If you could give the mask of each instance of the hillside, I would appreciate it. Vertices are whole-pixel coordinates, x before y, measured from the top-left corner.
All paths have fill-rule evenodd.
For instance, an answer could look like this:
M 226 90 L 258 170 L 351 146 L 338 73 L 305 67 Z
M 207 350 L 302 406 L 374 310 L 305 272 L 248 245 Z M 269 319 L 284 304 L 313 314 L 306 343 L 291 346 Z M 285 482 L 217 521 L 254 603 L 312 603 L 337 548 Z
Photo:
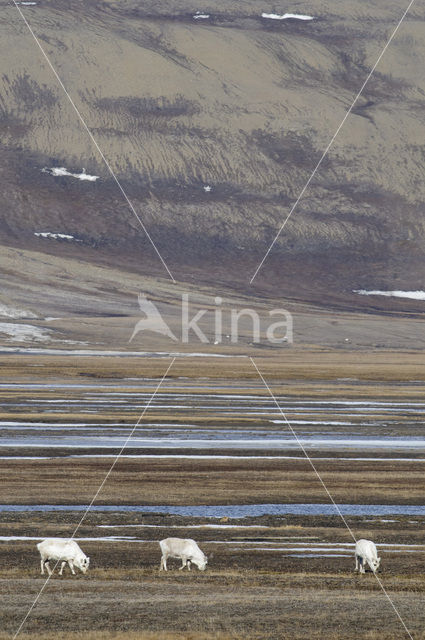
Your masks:
M 421 311 L 421 304 L 364 298 L 352 293 L 354 289 L 421 289 L 424 275 L 423 212 L 425 189 L 423 184 L 424 76 L 418 71 L 425 56 L 423 33 L 425 9 L 417 4 L 409 14 L 252 286 L 248 282 L 403 12 L 398 1 L 294 3 L 289 10 L 314 17 L 314 21 L 262 19 L 262 11 L 281 12 L 284 7 L 251 0 L 240 2 L 164 2 L 42 0 L 21 8 L 176 280 L 257 295 L 289 298 L 351 310 L 356 308 Z M 0 211 L 0 241 L 7 246 L 123 268 L 144 277 L 168 277 L 165 270 L 14 6 L 2 1 L 1 49 L 1 175 L 3 195 Z M 52 167 L 65 167 L 69 173 L 100 176 L 95 182 L 67 175 L 52 175 Z M 42 233 L 70 235 L 72 239 L 36 236 Z M 210 16 L 196 20 L 196 12 Z

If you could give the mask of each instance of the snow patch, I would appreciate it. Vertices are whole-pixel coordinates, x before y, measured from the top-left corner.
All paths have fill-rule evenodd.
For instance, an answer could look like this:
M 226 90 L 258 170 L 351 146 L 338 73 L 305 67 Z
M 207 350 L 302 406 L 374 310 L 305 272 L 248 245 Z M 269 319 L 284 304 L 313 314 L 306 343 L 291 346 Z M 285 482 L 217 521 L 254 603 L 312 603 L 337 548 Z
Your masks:
M 136 537 L 132 536 L 109 536 L 105 537 L 94 537 L 76 538 L 72 538 L 76 541 L 105 542 L 113 542 L 134 541 Z M 28 536 L 22 535 L 24 536 L 0 536 L 0 542 L 25 541 L 38 541 L 46 538 L 41 537 L 36 537 Z M 145 542 L 147 541 L 141 540 L 137 540 L 140 542 Z
M 66 234 L 47 232 L 34 232 L 34 235 L 38 237 L 49 238 L 63 240 L 73 240 L 77 242 L 81 242 L 81 240 L 76 239 L 74 236 Z
M 348 426 L 357 426 L 356 423 L 351 422 L 339 421 L 334 421 L 330 420 L 328 421 L 306 420 L 292 420 L 291 418 L 290 423 L 293 424 L 297 424 L 320 425 L 325 425 Z M 287 421 L 283 420 L 271 420 L 269 421 L 275 424 L 287 424 Z
M 141 524 L 127 524 L 122 525 L 95 525 L 99 528 L 156 528 L 179 529 L 250 529 L 269 529 L 272 527 L 257 525 L 249 525 L 205 524 L 176 525 L 163 525 Z
M 304 20 L 305 21 L 313 20 L 315 17 L 306 15 L 299 14 L 295 14 L 289 13 L 281 14 L 267 13 L 263 12 L 261 15 L 262 18 L 269 19 L 279 20 L 292 19 Z
M 64 167 L 54 167 L 48 168 L 46 167 L 42 169 L 42 172 L 47 173 L 55 177 L 70 176 L 76 178 L 80 180 L 92 181 L 96 181 L 99 177 L 94 175 L 87 174 L 85 168 L 83 168 L 81 173 L 74 173 L 70 172 Z
M 1 351 L 5 352 L 24 353 L 29 353 L 37 355 L 83 356 L 100 356 L 104 357 L 108 356 L 123 357 L 191 357 L 214 358 L 245 358 L 249 356 L 243 355 L 221 354 L 205 352 L 194 353 L 180 352 L 146 352 L 132 351 L 94 350 L 86 349 L 82 350 L 64 349 L 18 348 L 12 348 L 2 347 Z
M 340 557 L 351 557 L 351 556 L 347 554 L 329 553 L 331 554 L 323 553 L 304 553 L 302 554 L 289 554 L 288 553 L 289 557 L 300 558 L 322 558 L 327 557 L 331 558 Z M 270 550 L 275 550 L 273 549 L 267 549 Z
M 425 291 L 420 290 L 410 291 L 392 290 L 394 291 L 370 290 L 362 290 L 353 290 L 354 293 L 361 295 L 365 295 L 370 296 L 370 295 L 391 297 L 395 297 L 412 299 L 421 300 L 425 300 Z
M 209 19 L 210 17 L 210 15 L 208 14 L 204 14 L 198 11 L 197 11 L 195 15 L 193 15 L 193 19 L 197 20 L 200 19 Z
M 0 316 L 18 319 L 19 318 L 38 318 L 33 312 L 19 309 L 0 303 Z
M 50 340 L 50 331 L 31 325 L 26 324 L 4 323 L 0 323 L 0 334 L 3 333 L 9 336 L 12 342 L 25 342 L 32 341 L 45 342 Z

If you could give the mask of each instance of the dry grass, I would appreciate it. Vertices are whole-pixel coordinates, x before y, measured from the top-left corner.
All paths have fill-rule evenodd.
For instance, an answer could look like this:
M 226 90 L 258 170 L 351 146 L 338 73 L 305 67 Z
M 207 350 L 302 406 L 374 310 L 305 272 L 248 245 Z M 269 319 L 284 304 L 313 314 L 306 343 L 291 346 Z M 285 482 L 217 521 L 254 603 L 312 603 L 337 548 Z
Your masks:
M 61 640 L 261 640 L 261 634 L 255 633 L 249 635 L 245 632 L 241 634 L 237 633 L 214 632 L 205 634 L 201 632 L 188 632 L 184 633 L 168 632 L 164 633 L 140 631 L 136 633 L 132 632 L 118 632 L 114 633 L 104 632 L 88 631 L 79 633 L 60 633 Z M 387 632 L 386 631 L 368 631 L 364 634 L 357 635 L 357 639 L 366 640 L 401 640 L 403 632 Z M 310 640 L 344 640 L 343 632 L 325 632 L 311 629 Z M 46 634 L 42 633 L 27 634 L 23 633 L 19 635 L 19 640 L 58 640 L 58 632 Z M 425 632 L 413 633 L 414 640 L 425 640 Z M 0 640 L 11 640 L 12 636 L 0 632 Z M 282 633 L 281 637 L 289 640 L 296 636 L 286 636 Z
M 238 460 L 123 459 L 115 466 L 113 478 L 103 488 L 97 504 L 176 504 L 232 504 L 282 502 L 283 495 L 285 502 L 307 502 L 326 502 L 326 497 L 321 486 L 312 474 L 306 460 L 302 458 L 298 460 Z M 110 467 L 110 459 L 54 459 L 50 460 L 0 460 L 0 502 L 12 504 L 36 504 L 40 502 L 40 487 L 42 487 L 43 502 L 49 504 L 86 504 Z M 422 504 L 425 487 L 423 463 L 413 461 L 404 463 L 376 462 L 375 461 L 316 461 L 316 466 L 335 500 L 342 503 L 393 503 Z
M 88 631 L 78 632 L 63 632 L 59 631 L 51 633 L 21 633 L 19 636 L 20 640 L 57 640 L 59 636 L 63 640 L 246 640 L 248 636 L 235 633 L 225 633 L 223 634 L 215 632 L 211 633 L 193 632 L 151 632 L 147 631 L 129 632 Z M 0 632 L 0 640 L 11 640 L 11 634 L 5 634 Z
M 97 543 L 87 541 L 81 544 L 92 559 L 93 565 L 87 575 L 70 576 L 69 571 L 61 578 L 55 574 L 25 627 L 22 640 L 50 640 L 59 636 L 64 640 L 194 640 L 273 640 L 280 638 L 291 640 L 382 640 L 394 640 L 402 637 L 402 629 L 384 597 L 373 575 L 357 576 L 353 571 L 353 557 L 296 559 L 280 552 L 244 551 L 210 543 L 211 531 L 196 530 L 201 546 L 208 553 L 214 549 L 215 555 L 206 572 L 180 572 L 176 561 L 167 573 L 158 571 L 159 555 L 157 537 L 170 524 L 183 521 L 175 517 L 150 516 L 146 523 L 160 523 L 164 529 L 137 530 L 142 538 L 152 534 L 151 542 L 137 544 L 129 541 Z M 2 593 L 2 640 L 10 639 L 20 620 L 42 585 L 35 542 L 11 542 L 0 545 L 0 586 Z M 414 640 L 421 640 L 424 626 L 423 597 L 425 590 L 425 562 L 421 554 L 385 554 L 380 578 L 412 631 Z M 277 518 L 268 520 L 269 529 L 213 532 L 212 539 L 237 540 L 246 536 L 258 539 L 314 536 L 315 541 L 347 541 L 347 532 L 338 518 L 309 518 L 305 527 Z M 49 527 L 49 532 L 65 530 L 76 514 L 16 514 L 2 525 L 2 533 L 8 535 L 38 535 Z M 403 520 L 375 528 L 366 521 L 356 523 L 356 533 L 380 541 L 421 542 L 422 523 L 407 531 Z M 97 523 L 134 522 L 135 514 L 91 514 L 80 535 L 87 536 L 117 532 L 96 528 Z M 119 529 L 120 533 L 133 535 L 135 530 Z M 366 606 L 369 616 L 359 616 Z
M 143 521 L 161 525 L 161 529 L 136 530 L 148 543 L 82 543 L 83 548 L 94 563 L 88 575 L 54 577 L 20 636 L 24 640 L 155 640 L 277 640 L 396 640 L 404 633 L 372 575 L 354 576 L 352 557 L 300 559 L 276 552 L 234 550 L 210 542 L 246 536 L 312 536 L 321 542 L 349 541 L 349 534 L 337 518 L 289 518 L 266 521 L 271 529 L 245 532 L 198 530 L 187 534 L 199 538 L 201 547 L 216 554 L 207 572 L 178 572 L 176 563 L 168 574 L 159 573 L 158 535 L 171 535 L 174 519 L 162 515 L 149 520 L 144 516 Z M 323 492 L 304 460 L 273 461 L 121 460 L 100 498 L 103 503 L 164 504 L 276 502 L 325 502 Z M 258 366 L 286 394 L 332 397 L 416 397 L 424 391 L 421 387 L 396 384 L 395 380 L 425 379 L 425 362 L 417 355 L 356 353 L 350 354 L 313 350 L 307 353 L 288 349 L 288 359 L 261 358 Z M 40 503 L 40 486 L 44 503 L 84 503 L 90 499 L 110 465 L 110 460 L 0 461 L 1 503 Z M 423 463 L 317 461 L 318 469 L 337 502 L 422 502 L 425 491 Z M 9 640 L 42 583 L 34 542 L 13 542 L 1 544 L 2 630 L 0 640 Z M 393 554 L 385 555 L 381 577 L 416 640 L 423 638 L 424 618 L 425 568 L 422 554 Z M 83 380 L 163 375 L 165 360 L 111 360 L 43 358 L 43 378 Z M 79 514 L 6 514 L 2 526 L 3 535 L 67 535 L 79 518 Z M 229 380 L 243 387 L 243 379 L 256 378 L 247 359 L 228 362 L 178 361 L 172 375 L 205 376 L 216 380 L 216 388 L 228 392 Z M 398 518 L 398 524 L 376 524 L 349 518 L 357 536 L 384 542 L 422 543 L 422 523 L 412 526 Z M 141 523 L 140 514 L 92 514 L 86 520 L 79 535 L 133 535 L 135 530 L 97 529 L 96 524 Z M 12 359 L 2 358 L 0 364 L 9 365 L 10 381 L 28 377 L 30 358 Z M 386 379 L 388 384 L 334 385 L 328 381 L 347 376 L 369 381 Z M 323 384 L 310 384 L 311 379 L 324 380 Z M 113 410 L 101 418 L 114 417 Z M 368 616 L 359 615 L 367 606 Z
M 409 392 L 418 397 L 425 389 L 425 360 L 421 351 L 407 351 L 345 350 L 295 346 L 285 350 L 284 356 L 271 354 L 266 355 L 260 350 L 253 349 L 251 354 L 265 377 L 277 384 L 285 384 L 281 388 L 285 393 L 322 394 L 331 391 L 333 396 L 359 392 L 358 386 L 349 382 L 356 379 L 371 382 L 370 389 L 361 390 L 366 394 L 388 396 L 402 383 L 412 381 L 424 381 L 424 386 L 416 386 Z M 34 369 L 28 365 L 43 363 L 42 376 L 57 380 L 75 378 L 88 381 L 98 379 L 124 379 L 130 377 L 162 377 L 169 361 L 163 358 L 112 358 L 42 356 L 23 356 L 17 357 L 4 355 L 0 359 L 1 370 L 7 370 L 9 380 L 33 380 Z M 193 380 L 201 378 L 217 381 L 222 380 L 224 385 L 230 380 L 259 380 L 258 375 L 247 357 L 222 359 L 194 358 L 177 358 L 169 374 L 170 380 L 183 376 Z M 337 378 L 346 379 L 338 388 L 331 386 Z M 324 381 L 324 388 L 309 383 L 313 380 Z M 301 391 L 296 381 L 302 381 L 305 389 Z M 382 385 L 383 381 L 389 385 L 388 390 Z M 233 354 L 238 355 L 236 347 Z M 199 391 L 204 389 L 200 384 Z
M 188 632 L 184 633 L 168 632 L 164 633 L 158 632 L 151 632 L 141 631 L 136 633 L 132 632 L 106 632 L 86 631 L 88 632 L 66 633 L 61 632 L 59 636 L 57 632 L 45 634 L 46 633 L 38 633 L 32 634 L 23 633 L 19 635 L 19 640 L 56 640 L 60 637 L 61 640 L 261 640 L 261 635 L 254 633 L 249 635 L 245 632 L 241 634 L 237 633 L 214 632 L 205 634 L 201 632 Z M 401 632 L 369 631 L 362 635 L 356 637 L 363 640 L 400 640 L 402 637 Z M 343 640 L 344 636 L 341 633 L 325 632 L 312 629 L 310 637 L 311 640 Z M 425 632 L 419 633 L 413 634 L 414 640 L 425 640 Z M 0 640 L 11 640 L 11 636 L 0 632 Z M 282 638 L 286 637 L 282 634 Z
M 402 628 L 382 594 L 373 576 L 356 577 L 327 574 L 313 576 L 309 573 L 286 575 L 283 583 L 259 571 L 245 575 L 225 573 L 220 577 L 218 573 L 208 578 L 199 574 L 185 575 L 175 572 L 165 576 L 146 577 L 136 582 L 121 581 L 116 583 L 105 580 L 58 580 L 51 584 L 27 623 L 23 640 L 49 640 L 60 636 L 64 640 L 97 639 L 124 640 L 273 640 L 280 638 L 295 640 L 326 639 L 349 640 L 383 638 L 390 640 L 402 637 Z M 0 640 L 9 640 L 40 585 L 40 581 L 22 580 L 9 582 L 2 604 L 5 622 Z M 392 582 L 386 584 L 388 591 L 416 640 L 423 637 L 423 593 L 394 591 Z M 369 616 L 358 616 L 366 608 Z M 351 588 L 344 588 L 344 582 L 351 582 Z

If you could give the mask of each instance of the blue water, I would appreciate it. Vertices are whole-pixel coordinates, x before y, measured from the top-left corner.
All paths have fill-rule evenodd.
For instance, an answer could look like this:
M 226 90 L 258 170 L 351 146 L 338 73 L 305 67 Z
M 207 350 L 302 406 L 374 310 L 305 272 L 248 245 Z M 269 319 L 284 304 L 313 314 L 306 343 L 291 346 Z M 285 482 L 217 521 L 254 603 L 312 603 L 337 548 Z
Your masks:
M 90 511 L 99 512 L 127 512 L 169 514 L 185 516 L 213 518 L 220 518 L 226 516 L 230 518 L 240 518 L 267 515 L 323 515 L 328 516 L 339 515 L 333 504 L 254 504 L 252 505 L 217 505 L 213 506 L 201 505 L 191 506 L 149 505 L 121 506 L 123 505 L 92 506 Z M 425 516 L 425 505 L 363 505 L 339 504 L 339 510 L 345 516 L 365 516 L 406 515 Z M 0 512 L 44 512 L 67 511 L 84 511 L 88 509 L 86 505 L 4 505 L 0 506 Z
M 425 438 L 414 437 L 376 437 L 370 436 L 360 437 L 339 435 L 330 437 L 321 435 L 317 437 L 305 437 L 301 435 L 297 440 L 292 437 L 264 437 L 269 435 L 266 431 L 261 437 L 253 436 L 246 440 L 246 434 L 237 434 L 236 438 L 227 432 L 224 439 L 213 438 L 208 434 L 204 437 L 196 439 L 192 438 L 190 432 L 182 431 L 178 438 L 174 437 L 156 437 L 148 438 L 134 435 L 128 445 L 132 448 L 149 449 L 189 449 L 266 450 L 270 451 L 293 449 L 299 449 L 301 445 L 307 449 L 312 450 L 330 449 L 353 450 L 377 449 L 382 450 L 406 450 L 425 451 Z M 59 436 L 54 435 L 33 437 L 17 435 L 11 438 L 7 437 L 1 438 L 0 446 L 9 447 L 25 447 L 38 448 L 42 447 L 57 448 L 79 448 L 94 449 L 98 448 L 119 449 L 125 444 L 127 436 L 123 435 L 119 436 L 106 435 L 100 436 L 91 435 Z

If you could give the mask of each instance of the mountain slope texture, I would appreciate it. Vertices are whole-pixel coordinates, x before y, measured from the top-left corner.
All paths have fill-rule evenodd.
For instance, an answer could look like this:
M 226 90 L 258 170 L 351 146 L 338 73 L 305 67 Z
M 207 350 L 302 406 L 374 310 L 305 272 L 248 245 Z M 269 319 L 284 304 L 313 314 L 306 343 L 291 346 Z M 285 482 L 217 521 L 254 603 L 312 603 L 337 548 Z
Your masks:
M 402 15 L 404 7 L 392 0 L 296 3 L 281 8 L 252 0 L 241 2 L 146 1 L 44 0 L 19 6 L 139 216 L 137 220 L 15 6 L 2 1 L 0 130 L 2 149 L 0 167 L 3 188 L 0 241 L 6 245 L 97 262 L 123 265 L 144 275 L 169 277 L 139 221 L 142 222 L 177 281 L 193 280 L 318 302 L 329 293 L 339 305 L 354 305 L 354 289 L 423 289 L 424 263 L 424 164 L 425 78 L 419 70 L 425 61 L 424 6 L 413 5 L 251 286 L 248 282 L 300 193 Z M 315 18 L 311 20 L 263 18 L 261 13 L 284 14 L 286 10 Z M 356 296 L 359 306 L 371 304 L 369 297 Z

